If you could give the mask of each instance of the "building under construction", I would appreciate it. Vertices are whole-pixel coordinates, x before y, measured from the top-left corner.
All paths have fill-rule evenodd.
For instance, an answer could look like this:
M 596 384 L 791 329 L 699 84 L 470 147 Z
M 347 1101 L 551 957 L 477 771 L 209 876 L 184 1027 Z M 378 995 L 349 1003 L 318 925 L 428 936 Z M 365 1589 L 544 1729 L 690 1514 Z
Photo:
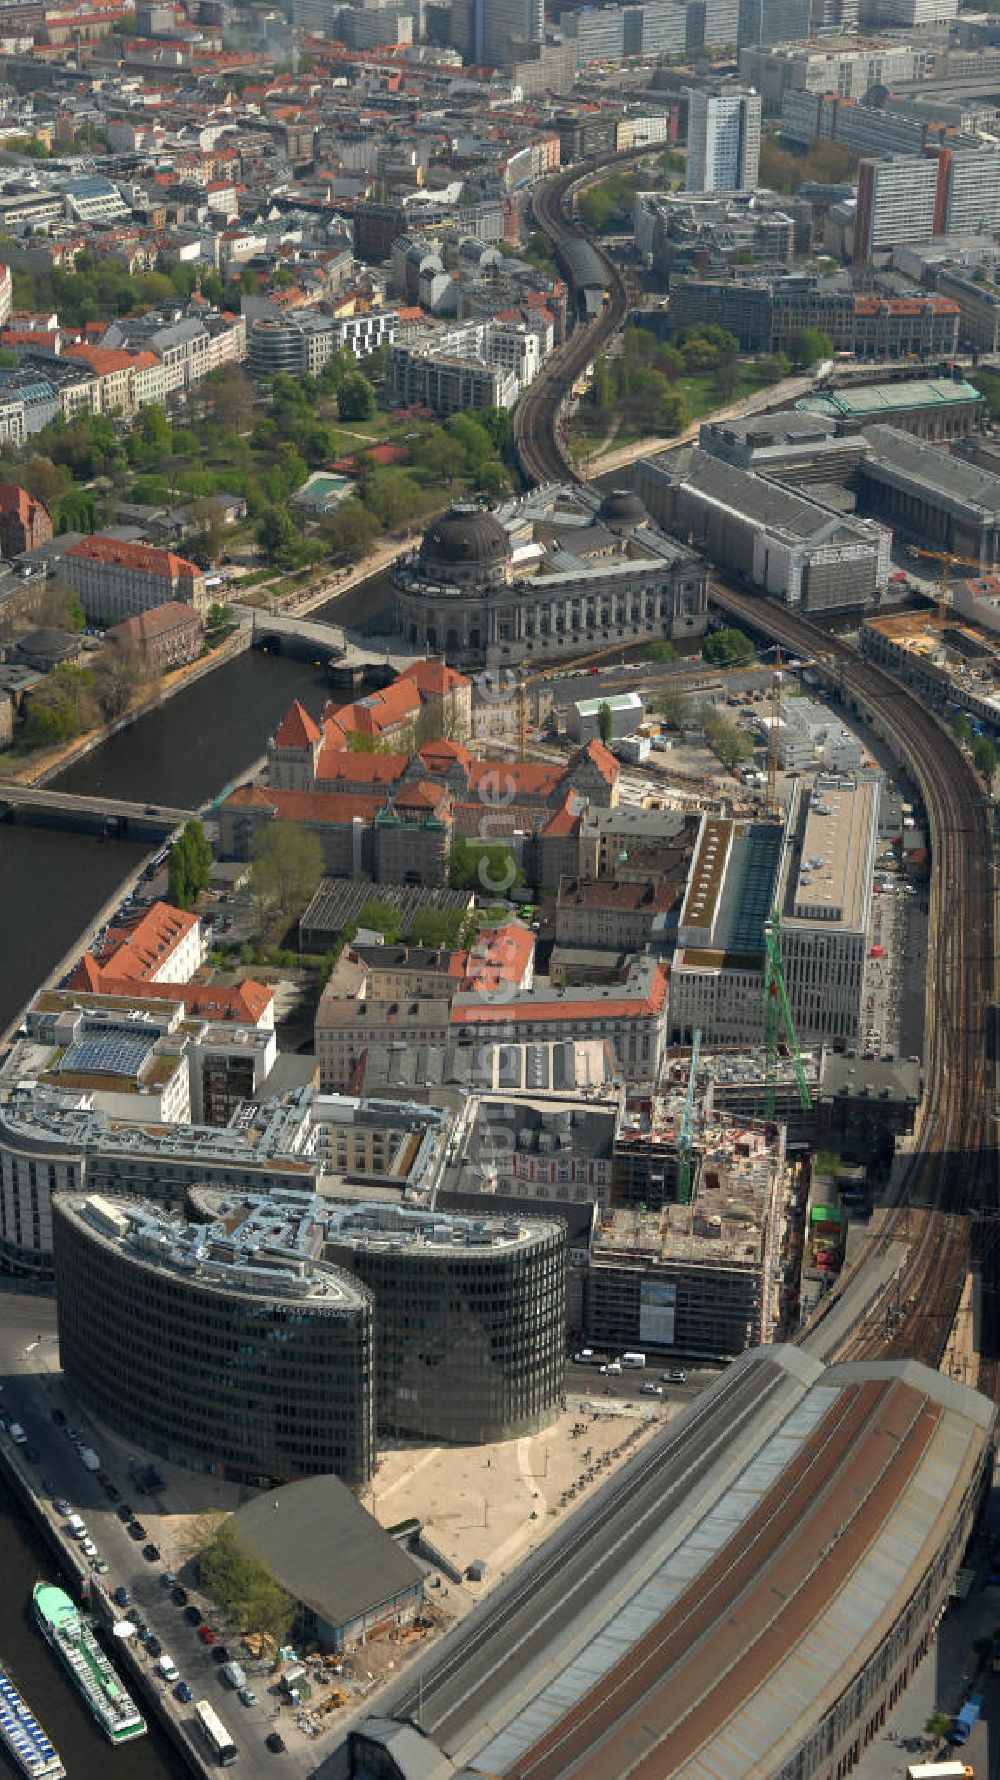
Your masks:
M 663 1203 L 658 1211 L 616 1209 L 605 1217 L 594 1240 L 586 1293 L 586 1336 L 595 1348 L 638 1350 L 663 1361 L 673 1356 L 723 1361 L 773 1337 L 777 1322 L 782 1251 L 786 1223 L 784 1129 L 714 1117 L 698 1121 L 688 1203 Z M 674 1159 L 685 1104 L 678 1095 L 651 1102 L 646 1129 L 634 1135 L 631 1149 Z M 623 1159 L 631 1146 L 623 1130 L 620 1147 Z

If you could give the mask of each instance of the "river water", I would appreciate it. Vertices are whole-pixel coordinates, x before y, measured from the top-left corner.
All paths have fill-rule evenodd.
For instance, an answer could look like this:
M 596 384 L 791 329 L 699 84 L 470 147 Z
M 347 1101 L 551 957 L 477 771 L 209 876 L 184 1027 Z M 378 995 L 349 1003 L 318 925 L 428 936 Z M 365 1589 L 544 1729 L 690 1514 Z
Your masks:
M 323 673 L 307 662 L 252 653 L 241 656 L 174 697 L 54 779 L 59 789 L 112 794 L 137 801 L 193 808 L 217 792 L 264 752 L 267 738 L 292 699 L 299 696 L 317 714 L 328 694 Z M 124 840 L 112 840 L 21 823 L 0 823 L 0 1027 L 2 1031 L 148 847 Z

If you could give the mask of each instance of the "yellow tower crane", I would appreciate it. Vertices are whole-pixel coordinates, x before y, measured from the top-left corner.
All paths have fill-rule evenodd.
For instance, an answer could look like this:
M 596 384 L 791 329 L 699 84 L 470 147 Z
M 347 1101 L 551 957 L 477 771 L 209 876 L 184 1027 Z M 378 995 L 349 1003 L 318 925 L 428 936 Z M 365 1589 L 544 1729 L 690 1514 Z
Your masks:
M 963 566 L 976 570 L 979 575 L 988 572 L 980 560 L 968 558 L 950 551 L 941 551 L 909 545 L 909 555 L 938 562 L 940 566 L 938 604 L 937 616 L 942 623 L 947 619 L 949 607 L 948 600 L 948 577 L 953 568 Z

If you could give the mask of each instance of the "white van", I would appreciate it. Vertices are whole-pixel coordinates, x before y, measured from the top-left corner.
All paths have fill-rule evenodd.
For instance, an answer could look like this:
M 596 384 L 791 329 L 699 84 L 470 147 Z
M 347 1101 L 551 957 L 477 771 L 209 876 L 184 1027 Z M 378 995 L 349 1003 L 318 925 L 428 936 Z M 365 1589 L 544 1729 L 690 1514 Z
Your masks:
M 87 1527 L 82 1517 L 78 1513 L 73 1513 L 67 1518 L 66 1529 L 72 1538 L 81 1541 L 87 1538 Z
M 622 1367 L 637 1369 L 644 1369 L 646 1365 L 646 1355 L 642 1352 L 624 1352 L 621 1358 Z
M 163 1652 L 157 1661 L 157 1670 L 167 1683 L 173 1684 L 180 1680 L 179 1671 L 169 1653 Z
M 27 1435 L 22 1425 L 15 1421 L 11 1423 L 9 1431 L 11 1438 L 15 1444 L 22 1446 L 27 1443 Z

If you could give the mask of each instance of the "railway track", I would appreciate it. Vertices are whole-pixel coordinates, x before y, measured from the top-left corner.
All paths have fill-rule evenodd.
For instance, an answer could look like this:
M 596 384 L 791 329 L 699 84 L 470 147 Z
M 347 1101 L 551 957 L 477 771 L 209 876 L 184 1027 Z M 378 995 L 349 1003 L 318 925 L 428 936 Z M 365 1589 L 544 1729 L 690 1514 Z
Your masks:
M 621 273 L 608 254 L 590 243 L 604 271 L 606 298 L 602 312 L 589 322 L 577 321 L 565 342 L 554 353 L 513 411 L 513 441 L 519 468 L 529 485 L 579 479 L 558 437 L 558 416 L 565 395 L 593 357 L 623 325 L 627 314 L 627 297 Z M 532 200 L 535 221 L 552 242 L 558 262 L 570 288 L 575 310 L 577 296 L 575 270 L 565 251 L 570 241 L 588 239 L 567 212 L 567 199 L 606 176 L 609 171 L 649 155 L 648 148 L 641 151 L 624 151 L 599 164 L 591 163 L 565 170 L 536 186 Z
M 886 733 L 920 785 L 928 822 L 933 867 L 929 927 L 925 1091 L 916 1143 L 871 1255 L 906 1232 L 911 1207 L 925 1210 L 888 1304 L 884 1294 L 864 1313 L 837 1357 L 915 1357 L 937 1366 L 943 1355 L 969 1263 L 970 1212 L 996 1205 L 993 1105 L 987 1025 L 996 994 L 993 836 L 987 795 L 947 728 L 905 685 L 809 619 L 772 600 L 717 587 L 713 602 L 798 655 L 814 657 L 834 668 L 839 692 Z M 595 320 L 577 325 L 514 411 L 514 443 L 521 471 L 529 482 L 580 480 L 560 442 L 558 420 L 563 399 L 588 362 L 624 323 L 627 306 L 623 280 L 609 255 L 594 247 L 608 278 L 604 307 Z M 566 170 L 539 186 L 533 199 L 536 221 L 551 240 L 576 301 L 570 239 L 587 237 L 566 208 L 573 194 L 641 154 L 628 151 L 600 163 Z M 1000 1388 L 999 1360 L 984 1367 L 983 1382 Z M 1000 1251 L 993 1256 L 1000 1297 Z
M 987 1010 L 994 997 L 994 893 L 991 820 L 987 795 L 947 729 L 935 715 L 892 676 L 807 619 L 772 601 L 723 590 L 718 591 L 717 601 L 727 613 L 761 629 L 798 654 L 808 653 L 834 671 L 842 692 L 893 741 L 919 783 L 927 815 L 933 863 L 929 921 L 926 1083 L 918 1139 L 880 1233 L 879 1247 L 906 1233 L 911 1206 L 926 1209 L 890 1297 L 878 1300 L 859 1321 L 838 1357 L 915 1357 L 935 1366 L 940 1362 L 956 1312 L 969 1262 L 969 1213 L 993 1197 L 992 1109 L 987 1072 Z

